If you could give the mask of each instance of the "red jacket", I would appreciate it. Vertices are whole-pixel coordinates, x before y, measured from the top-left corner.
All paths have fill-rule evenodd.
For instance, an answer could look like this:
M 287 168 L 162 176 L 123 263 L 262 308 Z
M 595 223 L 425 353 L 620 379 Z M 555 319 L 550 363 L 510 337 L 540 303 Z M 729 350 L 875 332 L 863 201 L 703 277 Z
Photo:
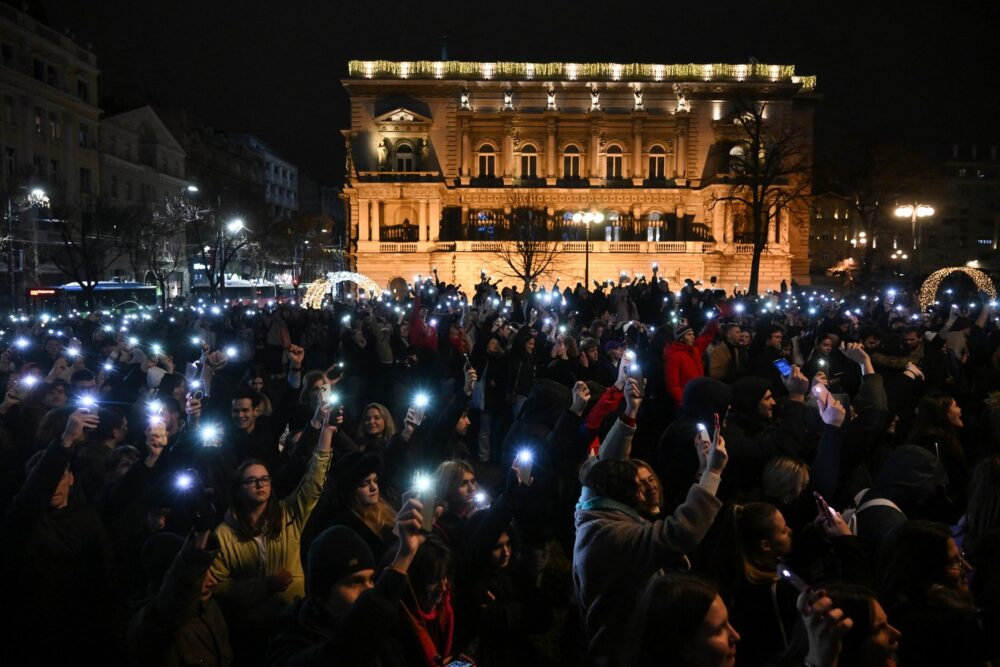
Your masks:
M 417 292 L 409 318 L 410 324 L 409 342 L 415 348 L 420 348 L 427 349 L 432 351 L 436 350 L 438 345 L 436 328 L 425 322 L 420 318 L 419 313 L 422 304 L 419 292 Z
M 704 375 L 703 355 L 719 328 L 714 322 L 696 339 L 693 346 L 689 346 L 679 341 L 674 342 L 664 348 L 663 355 L 665 381 L 668 392 L 678 406 L 682 404 L 683 389 L 690 380 Z

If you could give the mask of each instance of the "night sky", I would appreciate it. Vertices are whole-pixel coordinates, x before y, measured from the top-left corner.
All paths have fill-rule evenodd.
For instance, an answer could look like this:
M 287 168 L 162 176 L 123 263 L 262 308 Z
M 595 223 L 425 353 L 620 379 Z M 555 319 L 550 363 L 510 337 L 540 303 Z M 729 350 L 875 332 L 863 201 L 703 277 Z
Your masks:
M 542 0 L 494 2 L 445 0 L 356 2 L 163 1 L 111 0 L 41 0 L 50 25 L 60 30 L 68 26 L 81 44 L 92 43 L 102 72 L 100 87 L 102 96 L 124 86 L 165 107 L 190 110 L 219 130 L 255 133 L 313 178 L 338 183 L 343 163 L 339 129 L 348 123 L 346 95 L 339 83 L 349 59 L 439 59 L 442 36 L 447 35 L 449 59 L 586 62 L 747 62 L 750 55 L 763 63 L 795 64 L 799 74 L 817 74 L 822 101 L 817 114 L 817 160 L 836 132 L 860 132 L 870 139 L 889 139 L 926 152 L 941 152 L 953 142 L 988 144 L 998 140 L 1000 61 L 995 27 L 1000 24 L 1000 3 L 947 2 L 913 3 L 803 1 L 799 2 L 637 2 L 632 0 L 560 2 Z

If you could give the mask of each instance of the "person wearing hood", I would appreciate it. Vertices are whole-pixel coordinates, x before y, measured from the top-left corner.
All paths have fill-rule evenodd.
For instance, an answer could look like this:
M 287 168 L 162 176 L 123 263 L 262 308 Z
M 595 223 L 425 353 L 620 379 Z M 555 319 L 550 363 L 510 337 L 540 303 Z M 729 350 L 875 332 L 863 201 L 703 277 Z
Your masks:
M 588 646 L 588 664 L 608 664 L 618 644 L 627 638 L 631 613 L 649 580 L 676 558 L 695 549 L 709 529 L 723 504 L 715 497 L 727 459 L 725 440 L 719 436 L 716 445 L 700 449 L 705 470 L 698 483 L 691 486 L 685 502 L 670 516 L 652 522 L 643 518 L 638 510 L 645 498 L 635 462 L 612 459 L 595 461 L 581 470 L 581 482 L 586 489 L 575 512 L 576 536 L 573 552 L 573 577 L 576 600 L 581 609 Z M 694 450 L 697 445 L 693 440 L 689 445 Z
M 300 539 L 303 528 L 321 494 L 331 459 L 331 448 L 336 422 L 327 418 L 305 474 L 294 492 L 283 500 L 272 494 L 272 478 L 268 469 L 258 461 L 248 459 L 235 470 L 231 487 L 231 507 L 216 532 L 221 548 L 211 568 L 212 576 L 219 582 L 217 595 L 226 613 L 239 658 L 245 656 L 252 661 L 263 655 L 263 645 L 285 606 L 305 593 L 300 553 Z
M 699 336 L 696 336 L 693 329 L 684 322 L 674 332 L 674 342 L 664 348 L 663 357 L 665 379 L 667 390 L 677 406 L 683 405 L 683 391 L 688 382 L 695 378 L 704 376 L 705 365 L 703 357 L 708 346 L 714 338 L 719 326 L 714 320 L 710 320 Z
M 698 480 L 699 459 L 695 448 L 691 445 L 697 434 L 697 424 L 713 425 L 716 413 L 721 423 L 725 421 L 730 405 L 732 394 L 730 387 L 721 381 L 706 377 L 692 379 L 685 387 L 680 415 L 666 429 L 657 444 L 654 466 L 664 487 L 661 491 L 667 507 L 674 507 L 683 501 L 685 490 Z
M 722 496 L 728 499 L 731 494 L 750 491 L 759 485 L 764 464 L 773 457 L 783 455 L 806 461 L 813 460 L 812 451 L 807 451 L 807 410 L 803 402 L 810 383 L 797 367 L 793 366 L 790 376 L 781 380 L 789 396 L 778 419 L 776 413 L 776 403 L 770 382 L 755 376 L 742 377 L 732 385 L 732 407 L 723 425 L 723 434 L 727 439 L 731 459 L 730 470 Z
M 920 518 L 943 518 L 950 508 L 945 491 L 947 477 L 941 462 L 928 450 L 915 445 L 905 445 L 893 451 L 888 457 L 873 486 L 859 493 L 855 500 L 856 507 L 852 519 L 856 526 L 855 533 L 878 552 L 886 538 L 909 519 Z
M 355 452 L 337 461 L 330 469 L 334 505 L 325 525 L 332 526 L 340 525 L 351 529 L 364 540 L 378 561 L 387 552 L 394 540 L 392 530 L 395 520 L 395 511 L 386 501 L 381 488 L 381 460 L 377 455 Z

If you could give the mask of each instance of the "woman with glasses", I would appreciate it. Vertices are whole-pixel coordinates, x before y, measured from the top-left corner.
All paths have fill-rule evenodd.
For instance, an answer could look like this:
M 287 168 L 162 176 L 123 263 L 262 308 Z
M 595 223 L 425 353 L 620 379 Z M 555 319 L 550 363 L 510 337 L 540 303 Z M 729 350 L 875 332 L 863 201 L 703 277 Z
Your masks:
M 990 657 L 973 600 L 969 592 L 968 579 L 972 569 L 952 537 L 948 526 L 930 521 L 912 520 L 897 529 L 886 546 L 881 557 L 883 593 L 880 597 L 885 603 L 890 623 L 902 632 L 899 653 L 900 663 L 906 665 L 981 665 Z
M 296 489 L 286 498 L 280 499 L 272 493 L 272 477 L 267 467 L 257 460 L 244 461 L 234 472 L 230 493 L 230 508 L 216 532 L 220 545 L 220 551 L 210 570 L 218 583 L 217 596 L 224 609 L 237 656 L 244 652 L 250 664 L 263 655 L 269 634 L 287 604 L 305 595 L 304 575 L 300 557 L 300 540 L 303 527 L 320 497 L 331 459 L 331 444 L 336 422 L 328 419 L 325 423 L 307 469 Z

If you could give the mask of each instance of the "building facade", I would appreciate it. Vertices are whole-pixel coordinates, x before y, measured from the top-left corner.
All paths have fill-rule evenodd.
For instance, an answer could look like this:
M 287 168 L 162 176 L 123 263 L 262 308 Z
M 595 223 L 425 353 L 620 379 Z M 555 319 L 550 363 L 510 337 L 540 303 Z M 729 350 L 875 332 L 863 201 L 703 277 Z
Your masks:
M 33 17 L 6 4 L 0 4 L 0 145 L 4 194 L 15 202 L 23 202 L 29 190 L 42 189 L 55 205 L 86 205 L 88 198 L 97 194 L 99 185 L 98 132 L 100 110 L 97 105 L 97 59 L 94 53 Z M 55 268 L 45 262 L 45 245 L 54 241 L 53 223 L 37 209 L 24 208 L 9 225 L 4 225 L 3 236 L 12 238 L 12 246 L 5 246 L 4 272 L 11 256 L 6 249 L 14 247 L 16 283 L 15 292 L 21 294 L 26 285 L 47 283 L 61 277 Z
M 532 209 L 546 229 L 533 237 L 552 243 L 560 250 L 543 282 L 561 277 L 563 285 L 583 281 L 589 259 L 590 281 L 648 272 L 655 262 L 668 279 L 717 277 L 722 285 L 747 284 L 753 248 L 732 206 L 722 199 L 729 194 L 730 157 L 740 144 L 733 121 L 740 102 L 760 103 L 768 127 L 797 126 L 808 139 L 804 147 L 810 154 L 815 78 L 796 76 L 792 67 L 761 65 L 632 65 L 352 61 L 344 85 L 351 98 L 351 128 L 344 131 L 347 148 L 345 202 L 356 269 L 383 284 L 398 276 L 408 279 L 436 268 L 442 279 L 472 286 L 482 271 L 518 283 L 497 253 L 512 245 L 515 210 Z M 777 287 L 783 278 L 808 282 L 809 211 L 788 208 L 773 217 L 761 263 L 760 288 Z M 572 222 L 575 212 L 601 212 L 603 222 L 589 226 L 590 250 L 586 252 L 587 226 Z
M 257 154 L 263 162 L 264 198 L 270 212 L 271 217 L 275 219 L 292 217 L 299 209 L 299 175 L 297 167 L 281 157 L 258 138 L 251 135 L 235 135 L 232 142 L 243 146 Z
M 143 208 L 151 214 L 155 206 L 163 204 L 165 200 L 185 194 L 188 183 L 185 176 L 185 152 L 151 106 L 145 106 L 105 116 L 100 122 L 100 178 L 102 195 L 111 206 L 118 208 Z M 119 258 L 110 270 L 115 277 L 130 276 L 132 280 L 147 283 L 145 275 L 134 275 L 127 254 Z M 186 272 L 182 270 L 173 275 L 167 286 L 168 297 L 172 298 L 183 292 L 186 282 Z
M 995 273 L 1000 272 L 997 250 L 1000 245 L 1000 162 L 997 145 L 966 145 L 951 145 L 949 155 L 943 165 L 942 193 L 936 214 L 937 224 L 927 225 L 922 240 L 927 245 L 923 253 L 918 254 L 926 271 L 949 266 L 957 266 L 969 263 Z

